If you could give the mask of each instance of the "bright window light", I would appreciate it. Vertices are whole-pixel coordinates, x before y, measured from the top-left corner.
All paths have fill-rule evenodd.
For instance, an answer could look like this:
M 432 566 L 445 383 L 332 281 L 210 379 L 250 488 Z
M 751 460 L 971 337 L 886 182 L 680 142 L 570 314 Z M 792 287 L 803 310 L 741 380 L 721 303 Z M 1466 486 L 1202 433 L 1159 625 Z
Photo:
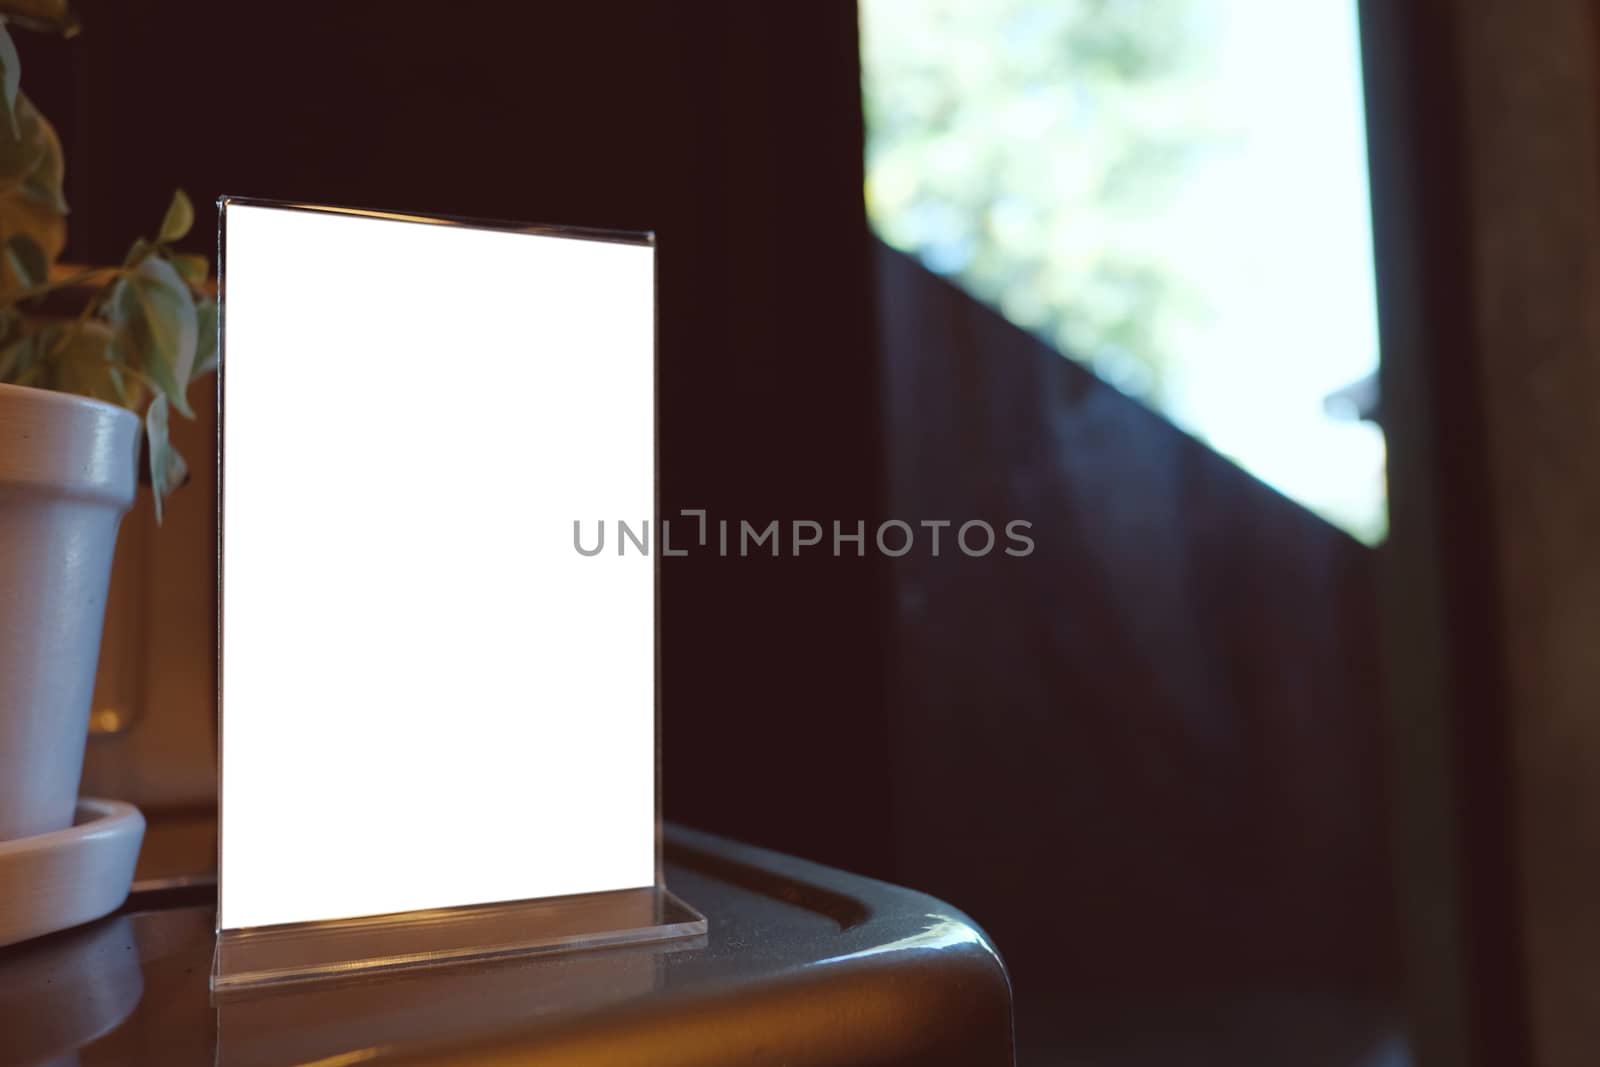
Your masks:
M 1360 417 L 1378 362 L 1360 61 L 1354 0 L 861 0 L 868 213 L 880 236 L 1143 401 L 1277 489 L 1368 543 L 1380 542 L 1387 530 L 1383 433 Z

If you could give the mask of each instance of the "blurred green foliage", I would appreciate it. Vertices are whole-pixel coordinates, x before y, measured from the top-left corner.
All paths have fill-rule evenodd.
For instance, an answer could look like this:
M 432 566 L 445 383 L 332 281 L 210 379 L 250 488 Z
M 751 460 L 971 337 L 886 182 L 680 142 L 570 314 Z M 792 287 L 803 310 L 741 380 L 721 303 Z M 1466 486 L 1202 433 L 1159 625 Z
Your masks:
M 1157 251 L 1138 240 L 1139 223 L 1181 182 L 1185 161 L 1200 145 L 1205 119 L 1181 91 L 1207 53 L 1185 0 L 866 0 L 862 6 L 863 90 L 868 132 L 866 193 L 870 216 L 884 240 L 943 273 L 1132 394 L 1159 404 L 1164 357 L 1173 320 L 1188 311 L 1193 298 Z
M 217 309 L 207 287 L 208 264 L 204 256 L 180 253 L 171 246 L 189 233 L 195 217 L 191 203 L 181 190 L 174 194 L 153 239 L 137 239 L 121 265 L 72 270 L 57 263 L 65 245 L 68 206 L 63 196 L 64 160 L 57 132 L 20 89 L 21 65 L 8 23 L 69 35 L 77 31 L 77 20 L 64 0 L 0 0 L 0 382 L 70 392 L 121 405 L 144 415 L 146 456 L 159 521 L 162 499 L 184 481 L 187 467 L 167 436 L 170 409 L 193 418 L 186 396 L 190 383 L 216 366 Z M 72 310 L 62 312 L 63 296 Z

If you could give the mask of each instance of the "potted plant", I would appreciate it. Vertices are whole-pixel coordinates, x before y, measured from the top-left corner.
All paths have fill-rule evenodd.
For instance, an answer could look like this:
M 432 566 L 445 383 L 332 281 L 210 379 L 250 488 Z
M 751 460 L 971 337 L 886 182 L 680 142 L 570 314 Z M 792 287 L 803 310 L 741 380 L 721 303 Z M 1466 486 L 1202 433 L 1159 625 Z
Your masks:
M 207 290 L 208 260 L 173 248 L 193 226 L 193 207 L 181 190 L 174 195 L 153 237 L 136 240 L 121 265 L 73 269 L 60 263 L 67 227 L 61 144 L 53 128 L 23 92 L 12 26 L 72 34 L 78 26 L 64 0 L 0 0 L 0 842 L 63 829 L 73 822 L 113 552 L 120 520 L 131 505 L 140 475 L 151 484 L 159 521 L 161 500 L 183 482 L 186 467 L 167 437 L 171 412 L 193 417 L 187 389 L 216 363 L 216 307 Z

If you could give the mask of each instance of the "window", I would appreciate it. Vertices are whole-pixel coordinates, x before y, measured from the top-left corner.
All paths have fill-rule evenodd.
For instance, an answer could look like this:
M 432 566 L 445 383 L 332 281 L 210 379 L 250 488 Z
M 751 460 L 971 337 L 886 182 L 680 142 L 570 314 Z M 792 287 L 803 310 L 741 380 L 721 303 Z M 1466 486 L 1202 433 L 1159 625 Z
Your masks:
M 879 235 L 1177 423 L 1270 485 L 1370 544 L 1387 531 L 1383 433 L 1360 415 L 1374 395 L 1378 349 L 1355 0 L 861 0 L 868 213 Z

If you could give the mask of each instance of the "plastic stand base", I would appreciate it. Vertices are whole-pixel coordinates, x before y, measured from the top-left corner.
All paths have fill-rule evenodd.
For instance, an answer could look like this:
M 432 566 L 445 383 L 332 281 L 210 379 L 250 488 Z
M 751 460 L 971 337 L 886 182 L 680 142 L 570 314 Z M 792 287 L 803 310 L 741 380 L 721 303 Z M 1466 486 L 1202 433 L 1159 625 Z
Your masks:
M 221 930 L 218 935 L 210 986 L 218 996 L 262 987 L 461 962 L 672 940 L 705 934 L 706 918 L 662 887 L 649 887 L 620 891 L 451 908 L 312 923 Z

